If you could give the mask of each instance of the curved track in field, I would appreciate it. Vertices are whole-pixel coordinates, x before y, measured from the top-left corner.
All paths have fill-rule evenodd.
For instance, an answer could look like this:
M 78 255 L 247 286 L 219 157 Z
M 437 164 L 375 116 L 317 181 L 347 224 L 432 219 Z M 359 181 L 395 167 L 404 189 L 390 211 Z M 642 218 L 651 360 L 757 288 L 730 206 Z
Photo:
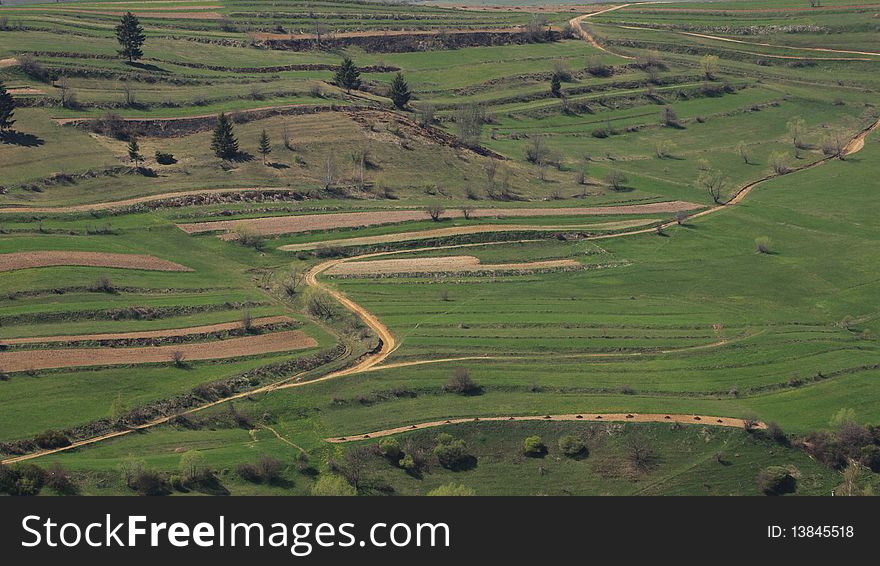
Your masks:
M 658 423 L 673 422 L 685 424 L 699 424 L 707 426 L 718 426 L 736 428 L 747 428 L 747 423 L 744 419 L 699 415 L 667 414 L 611 413 L 579 413 L 571 414 L 536 416 L 507 416 L 459 418 L 426 422 L 355 435 L 328 438 L 324 441 L 336 444 L 389 436 L 415 430 L 440 427 L 450 425 L 479 422 L 561 421 Z M 766 424 L 760 422 L 748 423 L 748 428 L 766 429 Z
M 360 359 L 354 366 L 333 372 L 313 380 L 297 381 L 303 374 L 298 374 L 256 389 L 246 391 L 184 411 L 183 415 L 195 413 L 224 403 L 256 394 L 303 385 L 368 371 L 384 361 L 399 345 L 390 330 L 375 316 L 340 292 L 318 282 L 317 276 L 332 266 L 345 261 L 386 255 L 399 252 L 382 252 L 326 261 L 313 267 L 306 275 L 306 284 L 324 290 L 339 301 L 343 306 L 360 317 L 379 337 L 380 342 L 376 349 Z M 168 415 L 131 428 L 77 441 L 68 446 L 9 458 L 0 463 L 7 464 L 28 460 L 89 445 L 167 423 L 177 415 Z M 694 218 L 711 214 L 742 202 L 757 185 L 782 175 L 771 175 L 742 187 L 728 202 L 694 214 L 688 218 Z M 841 152 L 842 158 L 861 151 L 868 135 L 880 128 L 880 118 L 874 123 L 861 130 L 850 139 Z M 602 239 L 657 232 L 655 228 L 597 236 L 590 239 Z M 791 171 L 785 175 L 813 168 L 838 157 L 831 155 Z M 698 423 L 715 420 L 718 425 L 737 420 L 720 417 L 700 417 Z M 697 421 L 693 415 L 679 415 L 691 423 Z M 660 226 L 661 230 L 672 226 L 677 222 L 671 221 Z M 673 420 L 674 415 L 661 415 L 662 421 Z M 400 431 L 410 430 L 421 425 L 411 425 Z M 624 421 L 640 422 L 625 415 Z M 544 417 L 512 417 L 524 419 L 539 419 Z M 449 246 L 437 246 L 429 249 L 442 249 Z M 497 418 L 510 420 L 511 416 Z M 741 419 L 736 426 L 743 426 Z M 472 422 L 474 418 L 461 421 Z M 411 252 L 420 250 L 402 250 Z M 431 423 L 424 423 L 423 428 Z
M 614 25 L 623 29 L 663 31 L 710 40 L 762 47 L 785 49 L 818 53 L 822 53 L 854 55 L 863 55 L 871 57 L 880 57 L 880 52 L 802 46 L 780 45 L 761 42 L 749 41 L 726 37 L 700 33 L 653 28 L 648 26 L 636 26 Z M 578 16 L 569 20 L 569 24 L 577 35 L 592 46 L 603 51 L 629 59 L 636 58 L 615 53 L 604 47 L 581 25 L 584 19 L 596 16 L 628 7 L 643 4 L 651 4 L 655 2 L 637 2 L 620 5 Z M 822 59 L 831 60 L 877 60 L 870 58 L 841 58 L 829 57 Z M 764 54 L 769 57 L 780 58 L 801 59 L 805 57 Z M 762 10 L 741 10 L 745 13 L 759 12 Z M 737 10 L 723 10 L 727 12 L 737 12 Z

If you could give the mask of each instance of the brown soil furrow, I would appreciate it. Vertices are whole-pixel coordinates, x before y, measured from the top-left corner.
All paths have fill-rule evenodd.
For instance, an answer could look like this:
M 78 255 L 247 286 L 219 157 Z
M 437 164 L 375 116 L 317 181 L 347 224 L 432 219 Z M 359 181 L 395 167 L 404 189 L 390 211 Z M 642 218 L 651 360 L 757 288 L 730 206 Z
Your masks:
M 529 271 L 546 269 L 575 268 L 582 266 L 577 261 L 569 259 L 514 263 L 500 264 L 482 264 L 475 256 L 446 256 L 448 257 L 418 258 L 379 260 L 363 262 L 348 262 L 334 266 L 325 272 L 329 275 L 347 276 L 391 274 L 468 273 L 478 273 L 496 271 Z
M 546 421 L 618 422 L 625 422 L 648 423 L 654 422 L 665 423 L 671 422 L 740 428 L 746 428 L 746 421 L 737 418 L 697 415 L 669 414 L 607 413 L 600 414 L 592 413 L 571 414 L 536 416 L 508 416 L 457 418 L 427 422 L 393 428 L 362 434 L 330 438 L 324 440 L 331 443 L 342 443 L 389 436 L 416 430 L 439 427 L 448 425 L 479 422 L 489 422 Z M 758 422 L 752 428 L 767 428 L 764 423 Z
M 140 18 L 167 19 L 215 20 L 223 19 L 223 15 L 217 12 L 205 11 L 192 11 L 186 12 L 185 11 L 135 11 L 134 14 Z M 91 10 L 60 8 L 56 8 L 48 10 L 47 15 L 55 13 L 65 14 L 65 13 L 85 15 L 123 16 L 124 12 L 101 10 Z
M 420 231 L 406 232 L 373 236 L 320 241 L 300 244 L 290 244 L 277 248 L 284 251 L 300 251 L 311 250 L 324 246 L 361 246 L 438 238 L 461 235 L 503 232 L 525 232 L 529 231 L 574 232 L 594 230 L 610 230 L 628 228 L 657 222 L 658 219 L 639 219 L 616 222 L 600 223 L 585 225 L 571 225 L 549 226 L 513 224 L 509 225 L 497 224 L 488 224 L 469 226 L 460 226 Z
M 170 362 L 173 353 L 181 352 L 186 360 L 220 359 L 280 352 L 309 348 L 318 345 L 314 339 L 298 330 L 293 330 L 203 343 L 181 344 L 162 346 L 130 348 L 86 348 L 47 350 L 31 350 L 4 352 L 0 351 L 0 367 L 9 372 L 60 368 L 149 363 Z
M 271 235 L 350 227 L 356 227 L 426 220 L 430 217 L 422 210 L 387 210 L 378 211 L 321 214 L 317 215 L 284 216 L 222 221 L 186 223 L 176 225 L 182 230 L 190 234 L 217 231 L 232 232 L 240 228 L 246 228 L 263 235 Z M 613 215 L 670 213 L 698 209 L 701 205 L 683 201 L 670 201 L 658 203 L 599 207 L 542 208 L 476 209 L 469 213 L 471 217 L 498 218 L 523 217 Z M 463 213 L 458 210 L 451 210 L 444 214 L 444 218 L 463 218 Z M 221 234 L 222 239 L 236 239 L 236 233 Z
M 0 344 L 10 345 L 38 343 L 92 341 L 174 337 L 203 334 L 239 329 L 243 326 L 240 321 L 193 327 L 147 331 L 136 331 L 132 332 L 58 336 L 38 337 L 29 337 L 5 339 L 0 338 Z M 294 321 L 289 316 L 273 316 L 253 319 L 252 323 L 254 327 L 260 327 Z
M 525 31 L 525 27 L 503 27 L 498 28 L 450 29 L 436 30 L 376 30 L 353 32 L 339 32 L 327 35 L 327 39 L 337 39 L 369 37 L 429 36 L 433 36 L 442 33 L 446 35 L 454 35 L 482 33 L 521 33 Z M 316 35 L 312 33 L 308 34 L 282 34 L 264 33 L 253 33 L 254 39 L 262 41 L 272 41 L 303 40 L 316 39 Z M 558 27 L 550 27 L 551 30 L 560 31 Z
M 11 88 L 7 89 L 7 92 L 12 95 L 43 95 L 47 93 L 42 90 L 37 88 L 27 87 L 19 87 L 17 88 Z
M 188 272 L 194 270 L 176 263 L 159 259 L 149 255 L 90 252 L 46 251 L 34 251 L 0 254 L 0 272 L 42 267 L 63 266 L 99 267 L 164 271 Z

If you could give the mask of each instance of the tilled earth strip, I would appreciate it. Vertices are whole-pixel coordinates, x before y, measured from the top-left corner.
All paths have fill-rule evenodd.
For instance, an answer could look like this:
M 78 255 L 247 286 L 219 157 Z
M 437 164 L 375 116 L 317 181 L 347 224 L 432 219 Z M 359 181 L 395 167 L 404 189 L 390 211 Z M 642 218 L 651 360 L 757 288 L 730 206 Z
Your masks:
M 303 349 L 317 346 L 317 342 L 311 337 L 298 330 L 293 330 L 268 334 L 235 338 L 205 343 L 197 343 L 135 348 L 94 348 L 35 350 L 0 352 L 0 368 L 7 372 L 13 372 L 60 368 L 171 362 L 174 354 L 179 351 L 184 361 L 231 358 Z
M 194 270 L 180 264 L 147 255 L 91 252 L 46 251 L 34 251 L 0 254 L 0 272 L 43 267 L 68 266 L 99 267 L 161 271 L 189 272 Z
M 230 240 L 237 237 L 236 230 L 245 229 L 260 235 L 270 235 L 398 223 L 425 220 L 429 218 L 424 210 L 391 210 L 292 216 L 282 216 L 223 221 L 188 223 L 177 224 L 178 228 L 190 234 L 209 232 L 227 232 L 219 237 Z M 560 216 L 620 215 L 671 213 L 699 209 L 701 205 L 684 201 L 670 201 L 657 203 L 600 207 L 480 209 L 471 210 L 469 216 L 476 218 L 545 217 Z M 459 210 L 449 210 L 443 214 L 443 218 L 463 218 L 463 213 Z

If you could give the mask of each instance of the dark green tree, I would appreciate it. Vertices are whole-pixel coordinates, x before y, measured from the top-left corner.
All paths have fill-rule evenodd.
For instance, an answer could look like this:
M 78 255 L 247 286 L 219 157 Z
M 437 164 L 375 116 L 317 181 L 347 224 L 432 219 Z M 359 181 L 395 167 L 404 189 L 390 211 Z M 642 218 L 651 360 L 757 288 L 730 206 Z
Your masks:
M 411 98 L 411 93 L 408 87 L 408 85 L 401 72 L 398 72 L 392 82 L 390 92 L 390 97 L 396 107 L 401 110 L 405 109 Z
M 3 82 L 0 80 L 0 131 L 7 130 L 16 122 L 12 118 L 15 106 L 14 101 L 12 97 L 7 90 Z
M 141 154 L 138 142 L 136 138 L 132 137 L 129 142 L 128 147 L 128 155 L 131 161 L 134 162 L 136 168 L 140 168 L 140 164 L 144 159 L 143 155 Z
M 239 152 L 239 148 L 238 143 L 235 137 L 232 123 L 224 112 L 218 116 L 217 124 L 212 135 L 211 148 L 214 152 L 216 156 L 222 159 L 231 159 L 236 157 Z
M 551 80 L 551 94 L 555 97 L 559 98 L 561 95 L 561 80 L 558 74 L 554 73 Z
M 359 77 L 360 73 L 350 58 L 346 57 L 343 61 L 336 73 L 335 77 L 335 81 L 338 86 L 345 89 L 349 94 L 352 89 L 356 89 L 360 87 L 361 81 Z
M 137 17 L 128 11 L 122 18 L 119 25 L 116 28 L 116 36 L 122 48 L 119 52 L 123 57 L 127 57 L 130 63 L 142 57 L 143 53 L 141 49 L 145 41 L 146 37 Z
M 260 137 L 259 142 L 259 147 L 258 151 L 263 157 L 263 161 L 264 165 L 267 164 L 267 157 L 271 152 L 271 146 L 269 137 L 265 130 L 263 130 Z

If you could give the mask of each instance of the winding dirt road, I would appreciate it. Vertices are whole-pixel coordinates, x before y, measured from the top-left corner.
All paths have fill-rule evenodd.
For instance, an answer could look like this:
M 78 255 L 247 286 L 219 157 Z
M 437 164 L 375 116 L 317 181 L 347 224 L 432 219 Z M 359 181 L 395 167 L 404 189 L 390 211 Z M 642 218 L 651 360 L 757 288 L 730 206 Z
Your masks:
M 532 415 L 458 418 L 434 421 L 402 426 L 363 434 L 328 438 L 323 439 L 327 442 L 336 444 L 384 437 L 411 431 L 465 423 L 484 422 L 561 421 L 606 422 L 664 423 L 675 422 L 685 424 L 697 424 L 707 426 L 717 426 L 737 428 L 746 428 L 748 424 L 750 428 L 765 429 L 767 424 L 760 422 L 754 423 L 747 423 L 744 419 L 699 415 L 619 413 L 578 413 L 571 414 L 536 416 Z
M 576 35 L 577 35 L 593 47 L 605 52 L 630 60 L 636 59 L 635 57 L 614 53 L 602 46 L 598 42 L 582 25 L 584 19 L 610 12 L 634 5 L 635 4 L 624 4 L 609 8 L 577 16 L 569 20 L 569 24 Z

